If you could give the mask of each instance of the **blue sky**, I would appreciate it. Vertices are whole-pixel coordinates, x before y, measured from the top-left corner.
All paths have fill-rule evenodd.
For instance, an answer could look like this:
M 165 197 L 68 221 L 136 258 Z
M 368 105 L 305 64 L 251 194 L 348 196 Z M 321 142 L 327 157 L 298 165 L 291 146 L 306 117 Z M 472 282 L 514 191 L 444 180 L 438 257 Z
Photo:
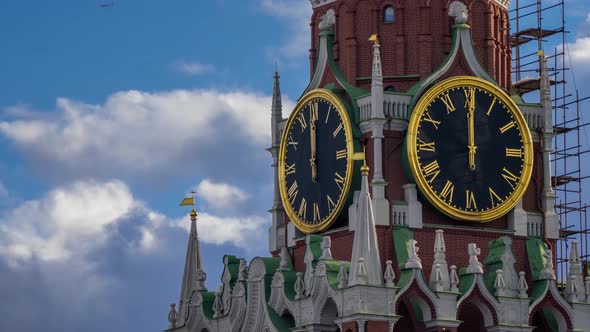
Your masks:
M 225 252 L 249 259 L 267 253 L 267 231 L 272 195 L 271 156 L 264 150 L 270 145 L 270 104 L 275 61 L 280 69 L 285 115 L 307 83 L 309 38 L 307 20 L 312 11 L 307 0 L 250 0 L 175 1 L 115 0 L 113 7 L 99 8 L 100 1 L 14 1 L 4 4 L 0 13 L 0 230 L 0 308 L 0 330 L 44 331 L 156 331 L 167 327 L 168 304 L 178 301 L 188 229 L 187 211 L 177 205 L 189 190 L 197 190 L 199 225 L 209 289 L 217 289 Z M 578 85 L 590 78 L 590 15 L 582 0 L 571 0 L 568 11 L 569 47 Z

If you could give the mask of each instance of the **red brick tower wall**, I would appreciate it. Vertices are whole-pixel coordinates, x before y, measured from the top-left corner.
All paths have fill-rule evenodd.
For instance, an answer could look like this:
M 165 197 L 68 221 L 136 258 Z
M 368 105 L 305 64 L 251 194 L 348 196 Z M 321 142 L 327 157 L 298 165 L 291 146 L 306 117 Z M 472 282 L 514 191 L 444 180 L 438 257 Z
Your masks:
M 371 35 L 377 33 L 380 39 L 384 86 L 393 86 L 395 91 L 404 92 L 431 73 L 441 64 L 450 50 L 451 40 L 451 27 L 454 23 L 453 18 L 448 16 L 448 0 L 415 0 L 411 1 L 389 0 L 340 0 L 314 9 L 311 21 L 310 69 L 313 73 L 317 52 L 320 17 L 329 9 L 334 9 L 336 16 L 334 54 L 337 63 L 350 84 L 369 90 L 372 67 L 372 48 L 367 41 Z M 479 60 L 494 79 L 508 90 L 511 83 L 510 78 L 511 52 L 508 38 L 509 26 L 508 11 L 493 1 L 487 0 L 465 1 L 469 11 L 469 24 L 472 29 L 474 46 Z M 392 23 L 384 23 L 384 9 L 388 6 L 393 6 L 396 20 Z M 335 83 L 333 78 L 325 78 L 323 83 Z

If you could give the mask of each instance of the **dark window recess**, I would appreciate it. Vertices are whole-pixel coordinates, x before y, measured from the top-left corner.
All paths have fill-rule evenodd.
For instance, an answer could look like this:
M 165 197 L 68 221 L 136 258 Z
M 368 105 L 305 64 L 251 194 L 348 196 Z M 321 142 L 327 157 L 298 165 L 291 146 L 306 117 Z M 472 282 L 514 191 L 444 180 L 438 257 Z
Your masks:
M 384 88 L 385 93 L 386 92 L 394 92 L 396 91 L 394 86 L 390 85 Z
M 384 9 L 384 23 L 393 23 L 395 20 L 395 15 L 394 8 L 391 6 L 386 6 Z

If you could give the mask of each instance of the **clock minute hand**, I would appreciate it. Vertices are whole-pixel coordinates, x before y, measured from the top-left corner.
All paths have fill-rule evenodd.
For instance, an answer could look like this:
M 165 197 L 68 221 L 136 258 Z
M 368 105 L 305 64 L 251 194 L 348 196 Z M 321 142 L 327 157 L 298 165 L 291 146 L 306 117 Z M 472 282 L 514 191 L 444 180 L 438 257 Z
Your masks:
M 474 171 L 476 167 L 475 164 L 475 157 L 477 146 L 475 145 L 474 124 L 474 115 L 475 107 L 473 94 L 469 103 L 469 107 L 467 115 L 468 121 L 468 142 L 469 164 L 469 170 Z
M 310 125 L 310 136 L 311 152 L 310 161 L 312 177 L 312 180 L 314 183 L 317 182 L 317 168 L 315 163 L 316 159 L 316 131 L 315 118 L 314 120 L 312 116 L 311 118 Z

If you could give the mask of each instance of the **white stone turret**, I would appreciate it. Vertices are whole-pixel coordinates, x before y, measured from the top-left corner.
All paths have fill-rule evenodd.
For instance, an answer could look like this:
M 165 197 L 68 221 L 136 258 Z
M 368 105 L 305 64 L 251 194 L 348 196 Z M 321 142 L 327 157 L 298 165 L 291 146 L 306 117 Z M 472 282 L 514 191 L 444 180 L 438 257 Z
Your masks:
M 272 223 L 269 230 L 269 251 L 277 251 L 285 245 L 284 233 L 284 208 L 281 201 L 279 185 L 278 164 L 279 151 L 280 147 L 281 133 L 280 123 L 282 120 L 282 104 L 278 71 L 274 72 L 274 80 L 271 111 L 271 133 L 272 145 L 268 150 L 271 154 L 273 159 L 274 191 L 273 204 L 270 211 L 272 216 Z
M 194 291 L 202 290 L 205 289 L 206 273 L 204 272 L 196 223 L 197 218 L 197 214 L 195 210 L 192 210 L 190 215 L 191 217 L 191 224 L 186 256 L 179 303 L 177 325 L 181 326 L 184 324 L 188 311 L 188 302 Z
M 352 252 L 351 263 L 348 286 L 353 286 L 364 282 L 368 285 L 377 286 L 382 286 L 382 279 L 383 277 L 380 259 L 371 198 L 369 192 L 368 177 L 369 169 L 366 164 L 361 167 L 362 178 L 361 189 L 357 209 L 357 217 L 358 223 L 355 232 Z M 363 265 L 367 275 L 359 277 L 357 271 L 359 271 L 359 265 Z
M 440 229 L 435 231 L 434 258 L 430 278 L 430 287 L 434 290 L 437 282 L 436 277 L 437 271 L 437 267 L 440 274 L 440 282 L 442 285 L 444 290 L 450 290 L 450 283 L 448 265 L 446 259 L 446 247 L 443 234 L 443 230 Z
M 582 265 L 579 254 L 577 241 L 573 240 L 571 243 L 569 261 L 569 269 L 567 277 L 565 293 L 566 293 L 566 298 L 571 301 L 576 301 L 585 298 L 584 283 L 583 285 L 584 279 L 582 269 Z
M 551 181 L 551 160 L 552 144 L 554 136 L 551 97 L 549 74 L 547 66 L 547 60 L 541 49 L 538 54 L 540 58 L 540 97 L 543 110 L 543 116 L 544 120 L 543 129 L 541 136 L 543 153 L 543 175 L 542 208 L 544 213 L 545 223 L 545 232 L 548 238 L 559 239 L 559 223 L 555 209 L 555 205 L 556 195 L 553 189 Z
M 389 204 L 385 197 L 385 189 L 386 183 L 383 177 L 383 150 L 382 146 L 383 134 L 383 128 L 386 121 L 383 110 L 384 100 L 382 67 L 380 53 L 380 45 L 376 35 L 374 35 L 368 40 L 374 42 L 373 49 L 372 75 L 371 84 L 371 117 L 369 121 L 369 127 L 372 133 L 373 149 L 373 177 L 371 182 L 372 190 L 372 199 L 375 222 L 378 225 L 389 225 Z

